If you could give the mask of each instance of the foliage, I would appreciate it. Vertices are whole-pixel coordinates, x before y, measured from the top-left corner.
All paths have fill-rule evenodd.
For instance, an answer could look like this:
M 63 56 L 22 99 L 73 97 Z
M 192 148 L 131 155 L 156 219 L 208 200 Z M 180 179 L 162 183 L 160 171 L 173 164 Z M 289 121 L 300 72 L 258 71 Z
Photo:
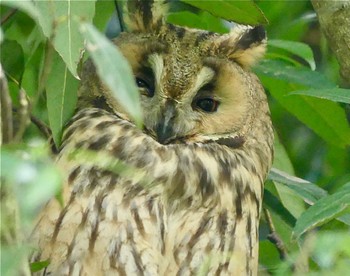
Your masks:
M 260 242 L 260 264 L 262 273 L 283 274 L 294 272 L 316 274 L 347 273 L 350 269 L 349 211 L 350 193 L 349 153 L 350 131 L 343 103 L 350 103 L 350 90 L 339 88 L 338 66 L 321 33 L 310 3 L 303 1 L 274 1 L 190 1 L 174 2 L 174 8 L 168 19 L 172 23 L 224 33 L 232 26 L 220 18 L 248 24 L 268 24 L 266 28 L 270 38 L 266 58 L 254 69 L 262 81 L 268 94 L 276 136 L 274 167 L 266 183 L 264 206 L 265 210 L 261 225 Z M 23 139 L 2 147 L 2 187 L 1 198 L 2 204 L 1 241 L 5 246 L 2 250 L 1 269 L 2 275 L 12 275 L 19 267 L 23 267 L 23 258 L 14 258 L 18 252 L 27 252 L 28 247 L 19 243 L 21 232 L 29 231 L 38 208 L 49 198 L 57 193 L 60 174 L 55 167 L 42 135 L 33 124 L 27 124 L 28 120 L 21 120 L 20 112 L 25 106 L 19 97 L 21 91 L 26 91 L 32 116 L 49 125 L 56 145 L 60 144 L 62 129 L 74 112 L 84 40 L 103 80 L 116 94 L 129 112 L 140 122 L 140 111 L 137 93 L 129 67 L 117 49 L 94 28 L 93 23 L 102 33 L 107 25 L 109 32 L 118 32 L 110 19 L 115 8 L 113 1 L 7 1 L 1 1 L 1 64 L 5 72 L 13 105 L 16 109 L 14 130 L 19 130 L 24 123 L 26 130 Z M 269 241 L 273 232 L 277 233 L 285 248 L 279 247 Z M 33 270 L 40 269 L 47 264 L 47 259 L 31 265 Z M 289 252 L 281 261 L 279 254 Z M 45 130 L 45 125 L 39 124 L 40 128 Z M 18 220 L 21 228 L 17 229 Z

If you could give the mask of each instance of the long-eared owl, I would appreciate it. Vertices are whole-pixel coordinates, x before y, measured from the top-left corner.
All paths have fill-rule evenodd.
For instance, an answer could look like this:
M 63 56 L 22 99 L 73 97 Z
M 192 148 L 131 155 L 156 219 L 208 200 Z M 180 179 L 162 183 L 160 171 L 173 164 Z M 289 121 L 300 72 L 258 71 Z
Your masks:
M 166 2 L 137 0 L 125 4 L 124 21 L 128 31 L 121 34 L 113 41 L 129 62 L 139 88 L 144 121 L 142 129 L 136 127 L 132 119 L 99 78 L 92 61 L 88 60 L 83 68 L 77 112 L 65 129 L 57 163 L 67 174 L 62 193 L 63 200 L 52 199 L 42 210 L 31 238 L 38 248 L 31 261 L 50 260 L 50 264 L 40 273 L 57 275 L 256 275 L 258 267 L 258 230 L 264 182 L 272 162 L 273 150 L 273 132 L 266 96 L 258 79 L 250 70 L 251 65 L 263 55 L 266 43 L 264 28 L 237 25 L 226 35 L 172 25 L 165 22 Z M 99 159 L 95 163 L 89 159 Z

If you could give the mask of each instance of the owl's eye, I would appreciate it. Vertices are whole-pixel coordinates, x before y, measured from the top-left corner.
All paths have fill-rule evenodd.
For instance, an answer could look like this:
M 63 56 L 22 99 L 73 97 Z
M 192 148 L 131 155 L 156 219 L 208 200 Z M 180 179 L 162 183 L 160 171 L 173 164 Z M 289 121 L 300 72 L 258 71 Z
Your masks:
M 219 104 L 219 102 L 211 98 L 201 98 L 203 99 L 198 99 L 196 102 L 196 106 L 202 110 L 206 112 L 211 113 L 216 112 Z
M 138 77 L 136 77 L 136 83 L 139 88 L 141 88 L 141 93 L 144 95 L 148 97 L 153 97 L 154 95 L 154 87 L 145 80 Z

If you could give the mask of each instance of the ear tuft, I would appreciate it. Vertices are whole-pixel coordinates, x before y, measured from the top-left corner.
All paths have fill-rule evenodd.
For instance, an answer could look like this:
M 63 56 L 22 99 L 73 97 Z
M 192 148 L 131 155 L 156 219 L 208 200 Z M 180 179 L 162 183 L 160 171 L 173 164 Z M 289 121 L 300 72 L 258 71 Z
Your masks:
M 263 26 L 259 26 L 255 27 L 242 25 L 237 25 L 232 29 L 231 29 L 230 33 L 222 35 L 216 38 L 214 43 L 218 45 L 217 50 L 219 55 L 223 55 L 241 65 L 242 67 L 247 68 L 251 67 L 251 66 L 262 58 L 266 50 L 266 34 L 265 30 Z
M 229 58 L 234 60 L 238 63 L 244 68 L 248 68 L 255 64 L 262 58 L 265 53 L 266 49 L 266 34 L 265 30 L 263 26 L 256 26 L 258 27 L 250 28 L 246 29 L 238 39 L 235 46 L 233 51 L 229 54 Z
M 262 27 L 261 25 L 247 30 L 241 37 L 238 42 L 236 46 L 237 49 L 241 49 L 244 50 L 250 48 L 250 47 L 260 43 L 265 39 L 266 39 L 266 32 L 263 26 Z
M 126 27 L 128 31 L 135 32 L 155 32 L 159 30 L 160 26 L 164 24 L 165 18 L 166 13 L 168 8 L 165 0 L 160 1 L 158 0 L 129 0 L 124 4 L 123 13 L 123 20 Z

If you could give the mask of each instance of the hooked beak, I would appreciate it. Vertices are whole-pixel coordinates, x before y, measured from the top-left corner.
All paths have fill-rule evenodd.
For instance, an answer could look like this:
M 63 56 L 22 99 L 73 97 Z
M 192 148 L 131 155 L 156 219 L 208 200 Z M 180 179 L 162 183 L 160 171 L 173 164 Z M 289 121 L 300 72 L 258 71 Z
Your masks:
M 165 110 L 161 119 L 159 123 L 156 125 L 155 132 L 157 136 L 157 141 L 162 144 L 166 144 L 174 138 L 175 138 L 176 133 L 175 133 L 173 128 L 174 124 L 174 119 L 176 114 L 175 105 L 173 101 L 168 100 L 166 104 L 165 105 Z

